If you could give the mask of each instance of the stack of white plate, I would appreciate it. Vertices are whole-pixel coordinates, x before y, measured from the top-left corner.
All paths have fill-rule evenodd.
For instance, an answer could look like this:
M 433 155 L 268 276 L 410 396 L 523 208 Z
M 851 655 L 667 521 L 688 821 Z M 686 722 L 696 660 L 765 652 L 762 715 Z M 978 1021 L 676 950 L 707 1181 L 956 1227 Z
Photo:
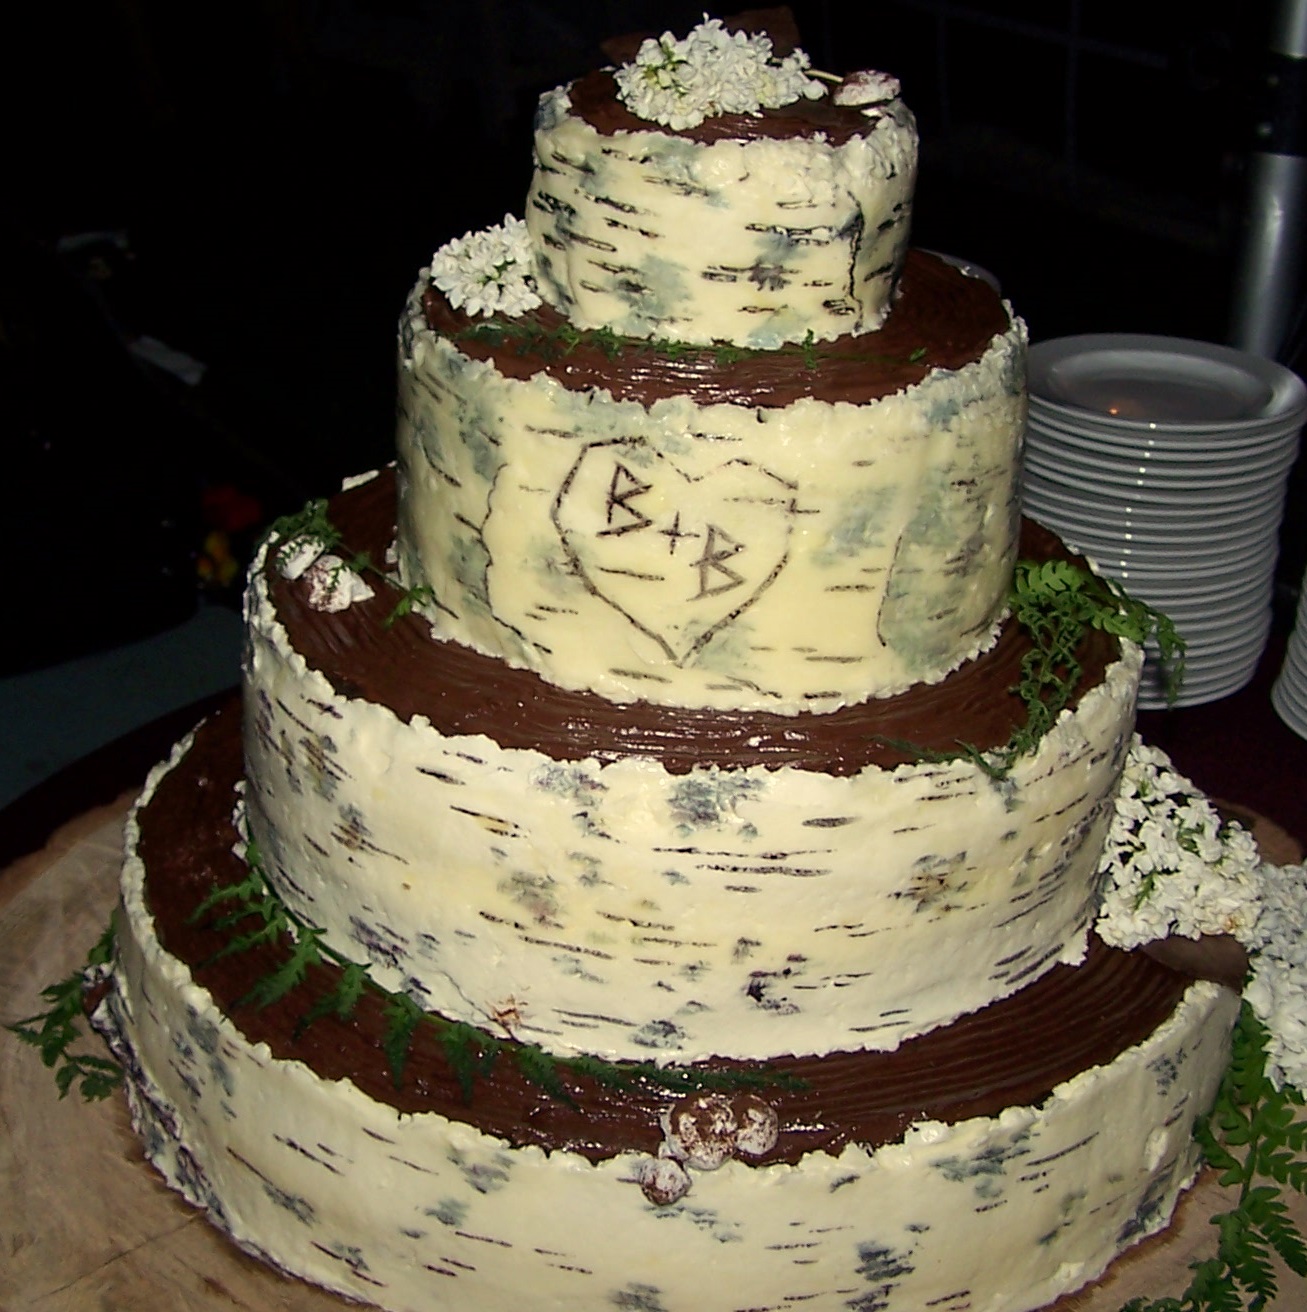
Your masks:
M 1059 339 L 1032 346 L 1030 357 L 1030 413 L 1025 454 L 1024 502 L 1026 514 L 1052 528 L 1132 594 L 1170 615 L 1187 642 L 1187 676 L 1174 705 L 1198 704 L 1234 693 L 1250 680 L 1270 630 L 1270 602 L 1286 483 L 1307 409 L 1307 388 L 1294 373 L 1273 362 L 1232 348 L 1178 338 L 1102 333 Z M 1153 710 L 1168 705 L 1164 674 L 1151 651 L 1139 705 Z
M 1281 719 L 1301 736 L 1307 739 L 1307 576 L 1304 576 L 1295 625 L 1289 640 L 1283 666 L 1272 689 L 1271 701 Z

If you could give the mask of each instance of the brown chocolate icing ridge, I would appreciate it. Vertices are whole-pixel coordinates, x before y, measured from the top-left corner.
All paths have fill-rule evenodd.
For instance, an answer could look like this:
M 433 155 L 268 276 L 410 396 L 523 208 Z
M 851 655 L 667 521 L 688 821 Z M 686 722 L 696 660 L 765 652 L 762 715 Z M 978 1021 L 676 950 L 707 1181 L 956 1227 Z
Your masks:
M 307 583 L 285 581 L 272 568 L 268 573 L 274 605 L 295 649 L 342 694 L 389 706 L 405 722 L 420 714 L 446 736 L 484 734 L 507 748 L 536 749 L 558 760 L 612 760 L 632 755 L 651 756 L 675 774 L 697 767 L 790 766 L 847 776 L 869 765 L 891 768 L 914 758 L 900 743 L 928 752 L 953 751 L 963 742 L 985 750 L 1005 744 L 1026 712 L 1013 691 L 1030 641 L 1016 624 L 1006 624 L 995 646 L 939 683 L 822 714 L 736 712 L 610 702 L 593 694 L 566 690 L 458 644 L 432 640 L 427 622 L 412 614 L 386 627 L 397 595 L 383 585 L 374 598 L 336 614 L 322 614 L 307 605 Z M 394 475 L 390 470 L 332 500 L 330 514 L 350 552 L 367 551 L 375 561 L 383 559 L 394 532 Z M 1118 650 L 1115 638 L 1093 630 L 1082 643 L 1080 692 L 1099 683 Z M 1031 558 L 1070 557 L 1053 534 L 1028 521 L 1023 527 L 1020 555 Z
M 916 249 L 908 251 L 893 311 L 879 330 L 816 344 L 810 355 L 799 345 L 724 360 L 713 347 L 684 349 L 673 357 L 644 339 L 620 339 L 612 351 L 591 336 L 572 348 L 546 352 L 509 337 L 492 343 L 464 336 L 478 321 L 453 308 L 440 290 L 428 287 L 423 302 L 428 327 L 442 336 L 456 339 L 459 351 L 470 358 L 493 361 L 503 375 L 520 380 L 544 373 L 572 391 L 602 387 L 619 400 L 634 400 L 646 405 L 667 397 L 686 395 L 699 404 L 724 403 L 777 409 L 807 396 L 823 402 L 867 403 L 919 383 L 933 368 L 956 370 L 980 358 L 996 335 L 1007 332 L 1011 320 L 998 294 L 982 279 L 969 276 L 939 257 Z M 515 324 L 554 335 L 567 323 L 557 311 L 544 305 L 512 320 Z
M 823 134 L 829 144 L 837 147 L 856 137 L 873 135 L 877 119 L 864 115 L 863 107 L 836 105 L 828 87 L 815 99 L 802 98 L 781 107 L 761 109 L 752 113 L 727 113 L 713 116 L 690 128 L 674 129 L 633 114 L 618 97 L 613 72 L 602 68 L 580 77 L 567 88 L 573 114 L 607 137 L 619 133 L 658 133 L 706 143 L 721 140 L 789 139 Z
M 508 1056 L 502 1054 L 466 1101 L 432 1026 L 421 1026 L 398 1089 L 380 1045 L 385 1028 L 380 997 L 367 991 L 350 1018 L 324 1017 L 303 1028 L 300 1021 L 331 984 L 333 967 L 313 968 L 306 983 L 273 1005 L 259 1009 L 239 1001 L 280 960 L 274 948 L 257 948 L 213 959 L 226 940 L 206 922 L 190 924 L 191 912 L 212 889 L 243 878 L 245 868 L 231 852 L 233 791 L 241 769 L 239 707 L 234 704 L 201 728 L 189 753 L 162 781 L 141 815 L 140 853 L 147 869 L 147 900 L 165 949 L 182 959 L 251 1042 L 266 1042 L 278 1058 L 303 1061 L 325 1079 L 351 1079 L 366 1095 L 408 1114 L 431 1110 L 516 1144 L 573 1150 L 597 1161 L 629 1149 L 655 1153 L 660 1139 L 656 1113 L 674 1099 L 665 1091 L 641 1082 L 617 1091 L 563 1072 L 570 1105 L 528 1082 Z M 1143 1040 L 1172 1013 L 1188 981 L 1142 953 L 1122 953 L 1093 940 L 1080 967 L 1058 966 L 1023 992 L 902 1046 L 896 1053 L 851 1053 L 781 1058 L 769 1063 L 720 1062 L 718 1068 L 754 1070 L 803 1082 L 801 1088 L 770 1084 L 762 1094 L 780 1113 L 781 1139 L 760 1162 L 794 1162 L 807 1151 L 838 1152 L 849 1142 L 872 1147 L 898 1139 L 911 1123 L 924 1119 L 953 1121 L 1042 1101 L 1057 1084 Z

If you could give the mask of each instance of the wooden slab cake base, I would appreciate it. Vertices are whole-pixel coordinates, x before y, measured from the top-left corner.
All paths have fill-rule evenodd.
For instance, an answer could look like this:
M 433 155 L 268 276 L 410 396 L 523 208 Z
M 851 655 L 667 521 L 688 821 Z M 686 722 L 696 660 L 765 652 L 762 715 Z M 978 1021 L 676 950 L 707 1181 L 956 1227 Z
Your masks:
M 0 1307 L 6 1312 L 132 1312 L 167 1306 L 170 1312 L 340 1312 L 346 1301 L 275 1272 L 235 1248 L 146 1164 L 121 1096 L 86 1105 L 75 1094 L 61 1100 L 37 1052 L 4 1028 L 0 1032 Z M 115 899 L 123 823 L 129 798 L 79 818 L 59 832 L 45 850 L 0 873 L 0 1025 L 7 1026 L 42 1009 L 40 991 L 73 971 L 100 935 Z M 1056 1303 L 1057 1312 L 1113 1312 L 1135 1295 L 1176 1295 L 1186 1286 L 1190 1262 L 1211 1255 L 1216 1236 L 1207 1219 L 1231 1204 L 1209 1175 L 1184 1199 L 1172 1228 L 1125 1255 L 1096 1286 Z M 1301 849 L 1287 834 L 1241 808 L 1227 808 L 1252 827 L 1268 859 L 1285 865 L 1302 859 Z M 1304 1297 L 1304 1283 L 1285 1272 L 1278 1307 L 1300 1307 Z M 1307 1233 L 1307 1198 L 1288 1199 L 1297 1226 Z M 102 1050 L 93 1034 L 86 1039 L 88 1051 Z

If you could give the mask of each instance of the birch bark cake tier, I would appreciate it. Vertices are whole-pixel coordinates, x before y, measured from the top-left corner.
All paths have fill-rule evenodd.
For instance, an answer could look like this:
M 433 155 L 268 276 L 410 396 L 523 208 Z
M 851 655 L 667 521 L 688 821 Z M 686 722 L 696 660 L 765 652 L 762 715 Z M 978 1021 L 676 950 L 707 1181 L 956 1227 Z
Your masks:
M 599 71 L 542 98 L 536 120 L 536 171 L 525 213 L 539 257 L 539 284 L 543 298 L 581 328 L 610 328 L 623 335 L 700 342 L 726 341 L 767 348 L 811 337 L 822 340 L 878 328 L 888 313 L 908 239 L 917 150 L 916 123 L 888 81 L 853 105 L 851 87 L 820 88 L 768 114 L 726 113 L 670 133 L 654 127 L 624 107 L 611 72 Z
M 709 350 L 662 355 L 645 343 L 584 342 L 564 350 L 557 317 L 543 308 L 496 329 L 458 313 L 423 279 L 414 290 L 404 322 L 398 449 L 400 472 L 399 568 L 406 583 L 431 586 L 433 631 L 539 673 L 552 682 L 624 701 L 820 712 L 939 679 L 991 642 L 1006 599 L 1016 549 L 1019 447 L 1024 423 L 1024 331 L 987 284 L 925 254 L 909 263 L 896 311 L 884 329 L 804 351 L 754 352 L 725 365 Z
M 243 707 L 206 724 L 154 774 L 130 823 L 115 964 L 95 1017 L 123 1066 L 149 1159 L 238 1243 L 289 1272 L 397 1312 L 564 1309 L 1027 1312 L 1091 1281 L 1128 1245 L 1163 1226 L 1199 1162 L 1191 1130 L 1216 1095 L 1238 996 L 1096 939 L 1102 851 L 1131 739 L 1141 649 L 1100 626 L 1056 651 L 1057 711 L 1032 675 L 1041 640 L 1019 600 L 1014 564 L 1088 579 L 1054 537 L 1020 521 L 1016 489 L 1024 408 L 1024 328 L 987 284 L 906 248 L 916 136 L 892 77 L 814 78 L 801 53 L 707 21 L 682 43 L 664 36 L 621 67 L 544 97 L 527 216 L 441 247 L 401 319 L 397 463 L 271 533 L 250 575 Z
M 368 955 L 380 977 L 443 1014 L 478 1025 L 511 1010 L 513 1035 L 556 1051 L 681 1062 L 716 1055 L 752 1057 L 859 1047 L 883 1049 L 1016 990 L 1058 961 L 1078 958 L 1095 910 L 1097 862 L 1127 744 L 1139 653 L 1096 651 L 1095 678 L 1074 710 L 999 785 L 973 760 L 911 764 L 879 744 L 906 737 L 925 752 L 994 734 L 987 748 L 1007 741 L 1020 703 L 1008 691 L 1020 675 L 1020 635 L 978 660 L 944 697 L 928 689 L 819 716 L 637 710 L 560 689 L 453 644 L 407 643 L 383 622 L 394 600 L 382 595 L 321 618 L 309 606 L 310 589 L 278 579 L 276 542 L 250 586 L 247 696 L 248 825 L 279 896 L 348 956 Z M 393 515 L 387 477 L 335 501 L 330 514 L 351 550 L 383 556 Z M 966 973 L 940 973 L 937 963 L 964 951 Z M 1031 553 L 1051 554 L 1051 543 L 1031 532 Z M 715 760 L 686 761 L 712 741 Z M 646 727 L 638 753 L 628 739 Z

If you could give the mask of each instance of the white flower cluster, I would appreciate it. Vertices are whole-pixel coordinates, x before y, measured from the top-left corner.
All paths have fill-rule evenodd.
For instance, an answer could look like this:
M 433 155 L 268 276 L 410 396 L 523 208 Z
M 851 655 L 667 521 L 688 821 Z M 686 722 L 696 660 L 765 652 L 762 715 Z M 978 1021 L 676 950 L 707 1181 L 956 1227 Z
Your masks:
M 1280 867 L 1263 866 L 1262 914 L 1253 943 L 1252 971 L 1243 996 L 1268 1029 L 1267 1075 L 1278 1088 L 1285 1083 L 1307 1090 L 1307 865 Z
M 1127 949 L 1172 934 L 1194 939 L 1207 934 L 1230 934 L 1249 947 L 1255 934 L 1261 902 L 1259 859 L 1253 837 L 1239 824 L 1225 825 L 1201 790 L 1175 771 L 1166 753 L 1141 743 L 1136 735 L 1125 766 L 1115 813 L 1098 870 L 1105 883 L 1097 928 L 1104 942 Z
M 436 251 L 432 258 L 429 273 L 430 280 L 444 293 L 455 308 L 464 308 L 469 315 L 521 314 L 542 304 L 531 275 L 532 259 L 526 222 L 506 214 L 503 223 L 450 241 Z
M 1177 773 L 1164 752 L 1142 745 L 1136 737 L 1127 760 L 1115 814 L 1099 870 L 1106 879 L 1097 930 L 1104 942 L 1127 949 L 1173 934 L 1194 939 L 1205 934 L 1231 934 L 1250 953 L 1250 973 L 1242 995 L 1268 1030 L 1267 1074 L 1274 1084 L 1307 1089 L 1307 865 L 1280 867 L 1261 863 L 1252 836 L 1237 823 L 1223 826 L 1213 807 L 1192 783 Z
M 707 19 L 678 42 L 669 31 L 660 38 L 645 40 L 633 62 L 622 66 L 615 75 L 619 96 L 635 116 L 676 129 L 691 128 L 711 116 L 727 113 L 750 113 L 787 104 L 805 96 L 811 99 L 821 94 L 823 84 L 807 76 L 810 61 L 805 53 L 797 50 L 780 61 L 774 59 L 771 39 L 766 35 L 727 31 L 719 19 Z

